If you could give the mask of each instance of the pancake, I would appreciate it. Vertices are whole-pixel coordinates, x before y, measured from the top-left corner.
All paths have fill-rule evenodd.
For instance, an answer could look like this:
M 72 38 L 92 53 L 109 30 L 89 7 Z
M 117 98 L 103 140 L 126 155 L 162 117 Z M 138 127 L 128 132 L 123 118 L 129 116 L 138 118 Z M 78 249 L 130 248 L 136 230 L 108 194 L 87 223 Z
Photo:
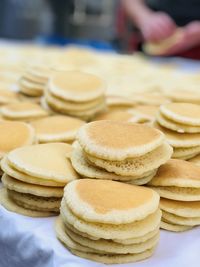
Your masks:
M 165 221 L 161 221 L 161 229 L 162 229 L 175 232 L 180 232 L 189 230 L 193 227 L 183 225 L 173 224 Z
M 180 102 L 187 103 L 200 104 L 200 95 L 198 91 L 194 92 L 196 91 L 186 90 L 177 89 L 175 90 L 171 90 L 166 92 L 165 95 L 170 98 L 173 102 Z
M 161 114 L 168 119 L 178 123 L 193 126 L 200 126 L 200 106 L 195 104 L 187 103 L 169 103 L 171 104 L 163 105 L 160 108 L 160 110 Z
M 5 187 L 10 190 L 21 193 L 29 194 L 41 197 L 60 197 L 60 199 L 63 195 L 63 188 L 57 187 L 52 187 L 37 185 L 32 184 L 20 181 L 11 177 L 5 173 L 4 173 L 2 177 L 2 182 L 4 186 Z
M 73 213 L 87 221 L 96 222 L 117 224 L 128 223 L 143 219 L 150 214 L 156 211 L 157 207 L 158 207 L 159 197 L 154 191 L 149 189 L 117 182 L 105 180 L 83 179 L 81 180 L 73 181 L 66 186 L 64 192 L 64 198 L 67 204 Z M 104 197 L 102 200 L 102 194 Z
M 24 78 L 21 78 L 19 81 L 19 86 L 20 92 L 21 92 L 26 95 L 29 96 L 35 97 L 40 96 L 42 95 L 44 90 L 45 86 L 41 84 L 31 82 L 31 81 Z
M 16 148 L 33 144 L 35 140 L 35 133 L 33 128 L 29 125 L 23 122 L 22 122 L 1 121 L 0 122 L 0 158 L 1 158 L 6 154 L 12 150 Z
M 141 156 L 151 151 L 161 145 L 164 139 L 164 135 L 159 131 L 148 126 L 130 123 L 126 123 L 113 121 L 97 121 L 95 122 L 89 123 L 81 127 L 77 134 L 77 138 L 80 144 L 86 153 L 107 160 L 115 160 L 119 161 L 131 157 Z
M 143 93 L 134 93 L 133 101 L 134 100 L 137 104 L 150 105 L 156 106 L 154 105 L 160 106 L 161 104 L 168 103 L 169 101 L 163 94 L 159 93 L 145 92 L 141 92 Z
M 184 201 L 178 201 L 161 198 L 160 201 L 160 208 L 165 211 L 179 216 L 191 218 L 194 217 L 200 217 L 200 202 L 198 201 L 190 201 L 192 202 Z
M 94 75 L 82 72 L 76 71 L 70 71 L 68 72 L 59 72 L 54 75 L 50 80 L 48 86 L 50 92 L 57 97 L 66 100 L 77 102 L 83 102 L 93 100 L 98 98 L 104 94 L 105 86 L 104 82 L 98 77 Z
M 152 172 L 150 175 L 142 177 L 143 178 L 135 179 L 131 180 L 127 182 L 127 183 L 135 185 L 143 185 L 149 183 L 151 180 L 155 175 L 157 171 L 157 169 L 153 171 Z
M 19 101 L 18 96 L 19 95 L 15 92 L 1 88 L 0 91 L 0 105 L 3 105 L 17 102 Z
M 164 133 L 169 144 L 175 148 L 188 148 L 200 146 L 200 133 L 179 133 L 165 128 L 155 122 L 153 126 Z
M 72 169 L 71 163 L 69 159 L 71 151 L 71 146 L 63 143 L 51 143 L 47 144 L 42 144 L 15 149 L 8 154 L 7 158 L 9 165 L 19 171 L 34 177 L 56 181 L 54 182 L 68 183 L 68 182 L 78 178 L 78 174 Z
M 178 216 L 174 214 L 170 213 L 166 211 L 162 211 L 162 215 L 163 219 L 167 220 L 168 222 L 180 225 L 189 226 L 193 226 L 200 225 L 200 217 L 186 217 Z
M 181 192 L 181 188 L 188 188 L 186 187 L 196 188 L 200 190 L 200 167 L 199 167 L 194 164 L 193 163 L 182 160 L 175 159 L 171 159 L 166 163 L 159 168 L 156 174 L 153 178 L 149 183 L 149 185 L 155 186 L 168 187 L 180 187 L 180 194 Z
M 191 157 L 189 156 L 193 157 L 193 155 L 196 155 L 200 153 L 200 146 L 195 146 L 197 147 L 186 148 L 182 147 L 178 148 L 175 148 L 173 151 L 173 155 L 172 157 L 174 158 L 185 157 L 185 156 L 189 158 Z
M 190 126 L 183 124 L 178 123 L 168 119 L 165 117 L 160 113 L 158 113 L 156 117 L 157 120 L 160 125 L 168 129 L 175 131 L 179 133 L 200 133 L 200 127 L 198 126 Z
M 48 115 L 49 114 L 38 105 L 33 103 L 25 102 L 21 102 L 23 103 L 18 103 L 10 104 L 6 105 L 1 108 L 1 115 L 7 119 L 13 120 L 22 119 L 30 119 L 44 117 Z
M 57 115 L 33 121 L 31 124 L 35 130 L 36 132 L 37 139 L 39 143 L 54 142 L 65 142 L 74 140 L 76 135 L 77 130 L 84 124 L 84 122 L 78 119 L 73 118 L 66 116 Z
M 122 161 L 110 161 L 98 158 L 97 158 L 86 153 L 85 154 L 86 159 L 92 164 L 97 167 L 105 169 L 109 172 L 113 172 L 119 175 L 130 176 L 134 176 L 138 178 L 142 177 L 140 176 L 145 176 L 145 173 L 152 171 L 160 166 L 170 159 L 173 151 L 172 147 L 167 143 L 163 143 L 163 144 L 151 152 L 145 154 L 145 155 L 138 157 L 132 158 L 128 158 Z
M 107 105 L 109 108 L 118 107 L 118 108 L 123 107 L 130 108 L 134 106 L 134 102 L 127 97 L 125 97 L 117 95 L 106 95 L 106 101 Z
M 125 122 L 138 122 L 139 119 L 138 116 L 131 114 L 131 112 L 125 111 L 109 111 L 102 113 L 98 115 L 94 118 L 95 121 L 102 120 L 109 120 Z

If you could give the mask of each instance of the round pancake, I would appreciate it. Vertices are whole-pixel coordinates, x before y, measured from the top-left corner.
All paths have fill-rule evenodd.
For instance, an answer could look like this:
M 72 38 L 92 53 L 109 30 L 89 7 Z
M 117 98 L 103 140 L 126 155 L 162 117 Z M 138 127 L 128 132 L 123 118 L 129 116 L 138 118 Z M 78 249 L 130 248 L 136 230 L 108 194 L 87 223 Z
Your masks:
M 12 151 L 6 156 L 10 166 L 26 174 L 36 177 L 51 180 L 58 182 L 68 183 L 68 182 L 78 178 L 78 174 L 74 170 L 69 159 L 71 151 L 71 146 L 67 144 L 61 143 L 50 143 L 46 144 L 42 144 L 30 146 L 25 147 L 16 149 Z
M 161 215 L 161 211 L 159 210 L 152 214 L 148 216 L 143 220 L 137 221 L 133 223 L 117 225 L 115 224 L 107 224 L 87 222 L 74 215 L 67 206 L 63 199 L 61 202 L 61 207 L 60 211 L 63 221 L 68 224 L 72 227 L 83 233 L 96 238 L 97 239 L 101 238 L 106 239 L 117 239 L 124 240 L 132 238 L 138 238 L 145 235 L 150 232 L 156 229 L 160 223 Z
M 169 103 L 171 104 L 163 105 L 160 108 L 160 110 L 161 114 L 168 119 L 178 123 L 193 126 L 200 126 L 200 106 L 195 104 L 189 103 Z
M 189 202 L 183 201 L 178 201 L 161 198 L 160 201 L 160 208 L 163 210 L 176 215 L 184 217 L 189 217 L 187 218 L 194 217 L 200 217 L 200 201 L 193 201 Z
M 96 99 L 104 94 L 105 86 L 105 85 L 101 78 L 91 74 L 77 71 L 70 71 L 66 72 L 57 72 L 49 81 L 48 87 L 50 92 L 57 97 L 66 100 L 68 100 L 76 102 L 86 102 L 91 100 Z
M 193 158 L 188 161 L 191 162 L 195 164 L 196 165 L 200 166 L 200 155 L 198 155 Z
M 108 180 L 85 179 L 81 179 L 70 183 L 65 187 L 64 192 L 64 198 L 67 204 L 74 214 L 87 221 L 103 223 L 119 224 L 124 223 L 128 223 L 143 219 L 150 214 L 154 212 L 158 208 L 159 196 L 152 190 L 149 191 L 148 188 L 145 188 L 126 184 Z M 104 197 L 102 200 L 102 195 Z
M 33 144 L 35 140 L 35 133 L 34 129 L 30 125 L 23 122 L 22 122 L 1 121 L 0 122 L 0 158 L 1 158 L 7 153 L 16 148 Z
M 19 101 L 18 96 L 19 95 L 15 92 L 1 88 L 0 91 L 0 105 L 6 105 L 4 104 L 14 103 Z
M 1 180 L 4 186 L 5 187 L 10 190 L 16 191 L 17 192 L 29 194 L 42 197 L 62 197 L 63 195 L 63 188 L 57 187 L 52 187 L 36 185 L 31 184 L 23 182 L 19 180 L 13 178 L 4 173 Z
M 176 123 L 171 120 L 170 120 L 165 117 L 160 113 L 158 113 L 156 117 L 157 120 L 160 125 L 168 129 L 175 131 L 179 133 L 200 133 L 200 127 L 198 126 L 189 126 L 184 124 Z
M 93 253 L 80 251 L 78 250 L 73 249 L 69 249 L 74 255 L 90 260 L 99 262 L 107 264 L 120 264 L 127 263 L 131 262 L 131 263 L 143 260 L 150 257 L 153 253 L 155 249 L 155 247 L 144 252 L 137 254 L 121 254 L 113 255 L 107 254 L 101 255 Z
M 38 105 L 33 103 L 27 102 L 18 102 L 20 103 L 15 103 L 6 105 L 1 108 L 1 112 L 3 116 L 4 117 L 8 119 L 14 120 L 17 119 L 24 119 L 29 118 L 27 119 L 35 118 L 44 117 L 48 115 L 49 114 Z
M 102 239 L 98 240 L 92 240 L 88 238 L 80 236 L 69 229 L 65 227 L 65 231 L 68 236 L 75 242 L 83 246 L 90 248 L 106 253 L 120 254 L 135 253 L 140 253 L 155 246 L 158 243 L 159 239 L 159 233 L 158 233 L 147 241 L 138 243 L 136 244 L 131 244 L 127 245 L 116 243 L 110 240 L 106 240 Z
M 161 186 L 163 187 L 155 186 L 157 187 L 151 186 L 151 188 L 155 190 L 161 197 L 174 200 L 187 201 L 200 201 L 200 188 L 182 187 L 168 186 Z
M 162 211 L 162 215 L 163 219 L 167 220 L 168 222 L 180 225 L 189 226 L 195 226 L 200 225 L 200 217 L 186 217 L 178 216 L 174 214 L 164 211 Z
M 101 158 L 101 159 L 114 160 L 120 161 L 130 157 L 136 157 L 141 156 L 151 151 L 161 145 L 164 139 L 164 135 L 159 131 L 148 126 L 139 124 L 118 122 L 114 121 L 95 121 L 97 122 L 92 122 L 85 125 L 80 128 L 77 135 L 77 138 L 84 151 L 91 155 Z
M 19 82 L 19 90 L 26 95 L 31 96 L 41 96 L 43 93 L 45 86 L 41 84 L 35 83 L 32 82 L 24 78 L 21 78 Z
M 200 146 L 200 133 L 179 133 L 165 128 L 155 122 L 153 126 L 164 133 L 169 144 L 174 147 L 177 148 L 181 147 L 182 148 L 189 148 L 193 147 Z
M 55 115 L 50 117 L 44 118 L 31 122 L 31 124 L 35 130 L 37 138 L 39 142 L 39 143 L 52 142 L 65 142 L 70 141 L 75 139 L 76 134 L 77 130 L 86 122 L 71 117 L 59 115 Z
M 113 172 L 119 175 L 132 176 L 139 178 L 142 176 L 145 176 L 145 173 L 152 171 L 168 161 L 171 157 L 173 150 L 171 146 L 167 143 L 165 141 L 165 143 L 151 152 L 147 153 L 144 155 L 139 157 L 133 158 L 127 158 L 126 160 L 120 161 L 113 161 L 103 160 L 92 156 L 88 154 L 84 154 L 87 160 L 92 164 L 98 167 L 105 169 L 109 172 Z
M 176 157 L 176 159 L 187 160 L 188 160 L 194 157 L 200 153 L 193 153 L 188 155 Z M 172 158 L 173 158 L 173 157 L 172 156 Z
M 149 175 L 142 178 L 136 179 L 131 180 L 127 182 L 127 183 L 135 185 L 142 185 L 146 184 L 151 181 L 151 180 L 155 175 L 157 171 L 157 169 L 153 171 L 152 174 Z
M 51 77 L 52 72 L 49 68 L 43 65 L 37 65 L 29 67 L 23 75 L 24 77 L 25 78 L 31 81 L 44 84 L 44 83 L 48 82 L 50 75 Z
M 156 115 L 158 111 L 158 106 L 154 105 L 156 106 L 152 105 L 138 105 L 133 109 L 136 111 L 141 114 L 151 118 L 155 118 Z
M 47 186 L 52 187 L 64 187 L 66 183 L 64 182 L 57 182 L 52 180 L 44 179 L 36 177 L 31 176 L 17 170 L 9 165 L 9 163 L 6 156 L 5 155 L 1 161 L 1 168 L 5 173 L 14 178 L 18 180 L 23 182 L 28 183 L 35 185 Z
M 34 217 L 46 217 L 55 216 L 56 214 L 55 212 L 45 211 L 41 211 L 31 210 L 21 207 L 23 206 L 18 206 L 12 199 L 8 197 L 7 191 L 5 188 L 1 188 L 0 191 L 0 202 L 3 207 L 12 212 L 13 212 L 27 216 Z
M 168 222 L 162 221 L 161 220 L 161 225 L 160 227 L 165 230 L 176 232 L 180 232 L 189 230 L 193 227 L 183 225 L 173 224 Z
M 82 149 L 78 142 L 75 142 L 73 145 L 73 150 L 71 156 L 71 161 L 72 165 L 77 172 L 81 175 L 88 178 L 95 178 L 102 179 L 127 181 L 135 179 L 137 179 L 140 177 L 128 176 L 121 176 L 111 172 L 107 172 L 107 171 L 101 168 L 99 168 L 90 164 L 89 163 L 86 159 L 85 157 Z M 148 172 L 144 174 L 139 178 L 144 178 L 144 176 L 147 176 L 152 175 L 152 172 Z
M 59 212 L 61 198 L 49 197 L 42 197 L 24 193 L 20 193 L 12 190 L 7 189 L 8 196 L 15 202 L 20 206 L 21 206 L 28 209 L 37 210 L 51 211 L 55 212 Z
M 109 108 L 112 107 L 117 106 L 117 107 L 121 106 L 129 108 L 134 106 L 134 102 L 127 97 L 120 96 L 116 95 L 106 95 L 106 101 L 107 105 Z
M 190 187 L 199 188 L 200 190 L 200 167 L 199 167 L 194 164 L 193 163 L 182 160 L 176 159 L 171 159 L 166 163 L 159 168 L 156 174 L 149 184 L 155 186 L 165 186 L 170 187 L 168 186 L 185 187 Z M 180 191 L 181 193 L 181 188 Z
M 168 103 L 169 101 L 163 94 L 156 92 L 155 93 L 149 92 L 143 92 L 141 93 L 134 93 L 134 97 L 133 100 L 138 104 L 149 105 L 151 105 L 156 106 L 154 105 L 160 106 L 161 104 Z
M 63 111 L 64 112 L 82 112 L 90 110 L 95 108 L 103 103 L 105 103 L 105 97 L 100 97 L 94 100 L 81 103 L 82 102 L 78 103 L 76 102 L 63 100 L 58 98 L 54 96 L 48 91 L 46 91 L 45 94 L 46 101 L 52 106 L 59 110 Z
M 173 102 L 183 102 L 196 104 L 200 104 L 200 95 L 198 91 L 194 92 L 193 90 L 192 94 L 190 90 L 185 90 L 177 89 L 175 90 L 171 90 L 166 92 L 165 95 L 170 98 Z
M 173 154 L 172 157 L 175 158 L 188 157 L 188 159 L 191 157 L 200 153 L 200 146 L 195 146 L 197 147 L 193 147 L 189 148 L 191 147 L 186 148 L 182 147 L 176 148 L 173 150 Z

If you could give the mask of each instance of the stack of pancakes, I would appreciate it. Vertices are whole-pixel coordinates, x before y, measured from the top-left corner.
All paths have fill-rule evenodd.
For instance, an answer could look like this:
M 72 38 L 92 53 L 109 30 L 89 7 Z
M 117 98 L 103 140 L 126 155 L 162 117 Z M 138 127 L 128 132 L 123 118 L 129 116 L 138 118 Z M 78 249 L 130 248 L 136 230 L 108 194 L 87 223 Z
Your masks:
M 44 217 L 53 215 L 59 212 L 60 202 L 63 195 L 63 187 L 70 181 L 78 178 L 78 176 L 72 167 L 70 161 L 71 145 L 60 143 L 53 143 L 49 144 L 44 144 L 28 146 L 16 149 L 12 151 L 1 160 L 1 167 L 4 172 L 2 179 L 4 187 L 1 191 L 0 198 L 0 203 L 9 210 L 15 212 L 25 215 L 35 217 Z
M 25 72 L 22 76 L 19 81 L 19 91 L 25 95 L 32 97 L 35 97 L 42 96 L 47 83 L 50 75 L 51 73 L 50 69 L 44 66 L 30 66 L 32 67 L 28 67 Z
M 160 131 L 145 125 L 112 121 L 97 121 L 86 124 L 79 129 L 77 136 L 77 141 L 74 145 L 71 160 L 73 166 L 78 173 L 84 177 L 117 180 L 139 185 L 145 184 L 151 180 L 155 174 L 158 167 L 170 159 L 172 153 L 172 149 L 169 144 L 165 142 L 164 136 Z
M 160 124 L 156 126 L 165 134 L 168 141 L 174 148 L 173 158 L 182 159 L 186 160 L 194 157 L 200 153 L 200 106 L 195 104 L 185 103 L 173 103 L 161 106 L 159 112 L 157 116 L 157 123 Z
M 60 240 L 72 253 L 81 257 L 108 264 L 132 262 L 141 260 L 151 256 L 159 240 L 159 229 L 161 214 L 159 207 L 159 195 L 154 191 L 147 188 L 129 185 L 113 181 L 104 180 L 82 179 L 76 181 L 70 182 L 65 188 L 60 210 L 61 215 L 56 222 L 56 230 L 57 236 Z
M 73 116 L 86 120 L 88 120 L 92 118 L 98 113 L 105 109 L 105 98 L 104 94 L 105 86 L 104 82 L 98 77 L 94 75 L 82 72 L 76 71 L 69 71 L 67 72 L 57 72 L 49 81 L 45 95 L 45 100 L 48 107 L 55 112 Z
M 63 142 L 72 143 L 75 139 L 76 134 L 78 130 L 85 122 L 79 119 L 66 116 L 58 115 L 54 115 L 56 116 L 52 116 L 36 120 L 31 122 L 31 124 L 35 130 L 36 134 L 37 141 L 40 143 L 59 142 Z
M 161 198 L 160 203 L 160 207 L 162 211 L 162 219 L 161 228 L 172 231 L 184 231 L 189 229 L 197 225 L 200 225 L 200 167 L 186 161 L 177 159 L 171 159 L 164 165 L 160 167 L 156 175 L 148 185 L 155 190 L 160 194 Z
M 0 109 L 0 113 L 1 113 L 3 119 L 10 120 L 25 121 L 29 121 L 40 118 L 48 116 L 48 112 L 40 107 L 40 106 L 34 103 L 26 102 L 21 102 L 17 103 L 14 103 L 6 105 L 5 105 Z

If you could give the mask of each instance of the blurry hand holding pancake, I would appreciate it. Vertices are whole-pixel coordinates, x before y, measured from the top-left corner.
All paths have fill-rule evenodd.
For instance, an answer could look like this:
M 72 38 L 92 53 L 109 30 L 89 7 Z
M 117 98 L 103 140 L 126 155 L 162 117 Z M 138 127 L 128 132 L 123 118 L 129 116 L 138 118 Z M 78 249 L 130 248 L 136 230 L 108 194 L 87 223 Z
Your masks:
M 56 73 L 50 78 L 45 94 L 45 100 L 48 106 L 55 112 L 80 118 L 86 120 L 92 119 L 96 114 L 104 110 L 106 106 L 104 93 L 106 88 L 105 84 L 102 79 L 94 75 L 78 71 L 61 71 Z
M 162 105 L 160 108 L 156 118 L 157 120 L 155 127 L 162 131 L 166 136 L 168 143 L 173 146 L 174 150 L 172 157 L 175 158 L 188 160 L 196 156 L 200 153 L 200 106 L 195 104 L 185 103 L 172 103 L 170 104 Z
M 159 168 L 157 173 L 148 185 L 159 193 L 161 197 L 160 203 L 160 207 L 162 211 L 162 219 L 161 228 L 171 231 L 184 231 L 190 229 L 195 226 L 200 224 L 200 167 L 192 163 L 183 160 L 175 159 L 170 159 L 167 163 L 163 165 Z
M 62 143 L 52 143 L 50 144 L 40 144 L 16 149 L 12 151 L 2 159 L 1 166 L 4 173 L 2 180 L 4 187 L 0 193 L 0 203 L 6 208 L 11 211 L 25 215 L 35 217 L 44 217 L 54 215 L 59 213 L 59 208 L 64 186 L 70 181 L 79 178 L 78 174 L 74 170 L 71 165 L 70 159 L 71 147 L 70 145 Z
M 151 180 L 155 174 L 158 167 L 169 160 L 172 154 L 172 148 L 165 141 L 164 135 L 159 131 L 148 126 L 138 124 L 113 121 L 97 121 L 95 122 L 89 123 L 81 127 L 77 135 L 77 141 L 74 146 L 71 158 L 72 165 L 79 174 L 85 177 L 100 179 L 108 179 L 117 180 L 139 185 L 144 184 Z
M 151 256 L 159 240 L 159 227 L 161 215 L 159 208 L 159 195 L 154 191 L 147 188 L 125 184 L 113 181 L 104 180 L 82 179 L 70 183 L 65 187 L 64 194 L 61 205 L 61 214 L 56 223 L 56 233 L 61 242 L 74 254 L 81 257 L 108 264 L 132 262 L 141 260 Z

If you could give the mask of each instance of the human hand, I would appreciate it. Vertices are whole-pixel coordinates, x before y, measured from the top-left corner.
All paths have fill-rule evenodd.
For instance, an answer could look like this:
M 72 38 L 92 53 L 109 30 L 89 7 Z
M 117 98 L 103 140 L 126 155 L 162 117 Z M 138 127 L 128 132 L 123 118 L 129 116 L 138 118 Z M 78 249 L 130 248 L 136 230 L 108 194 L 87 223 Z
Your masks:
M 174 33 L 175 29 L 176 29 L 176 25 L 171 17 L 166 14 L 167 13 L 161 12 L 150 12 L 149 14 L 145 14 L 145 16 L 141 16 L 140 20 L 138 21 L 138 25 L 141 31 L 143 36 L 146 41 L 154 42 L 159 41 L 165 39 Z

